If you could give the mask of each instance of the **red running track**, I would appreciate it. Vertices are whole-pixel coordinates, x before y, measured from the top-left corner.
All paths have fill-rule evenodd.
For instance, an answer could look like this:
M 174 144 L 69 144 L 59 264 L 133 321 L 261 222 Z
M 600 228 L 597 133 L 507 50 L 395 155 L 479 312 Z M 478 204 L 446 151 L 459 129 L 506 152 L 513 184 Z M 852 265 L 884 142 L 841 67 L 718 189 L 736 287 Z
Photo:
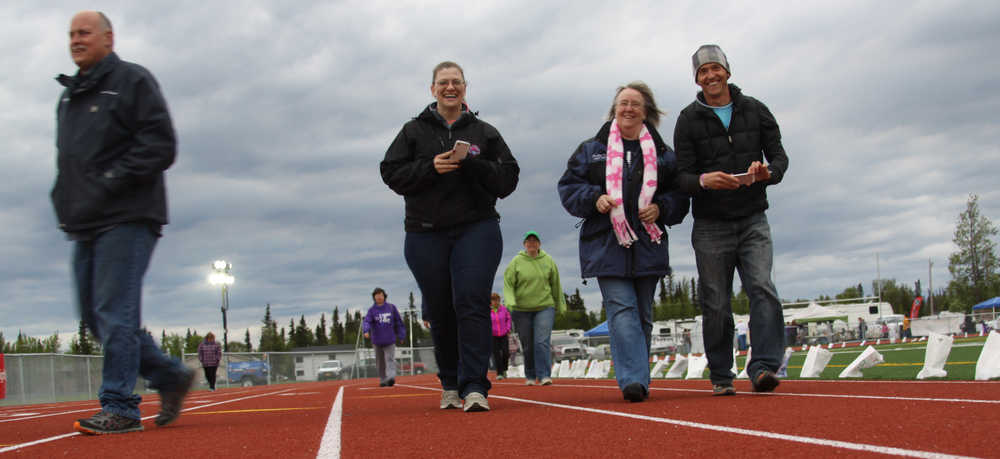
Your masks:
M 489 399 L 492 410 L 486 414 L 438 409 L 440 393 L 435 376 L 400 377 L 395 388 L 379 388 L 374 380 L 283 385 L 193 393 L 186 402 L 184 415 L 173 425 L 158 429 L 152 422 L 160 403 L 155 395 L 143 397 L 144 432 L 93 437 L 74 434 L 73 420 L 91 415 L 98 408 L 95 401 L 0 408 L 0 457 L 251 457 L 310 458 L 338 452 L 344 457 L 722 457 L 830 457 L 835 456 L 1000 457 L 996 430 L 1000 423 L 1000 382 L 856 381 L 784 381 L 775 394 L 752 394 L 747 381 L 736 381 L 737 397 L 712 397 L 707 380 L 654 380 L 649 401 L 632 405 L 623 400 L 613 380 L 557 380 L 554 386 L 526 386 L 518 379 L 495 383 Z

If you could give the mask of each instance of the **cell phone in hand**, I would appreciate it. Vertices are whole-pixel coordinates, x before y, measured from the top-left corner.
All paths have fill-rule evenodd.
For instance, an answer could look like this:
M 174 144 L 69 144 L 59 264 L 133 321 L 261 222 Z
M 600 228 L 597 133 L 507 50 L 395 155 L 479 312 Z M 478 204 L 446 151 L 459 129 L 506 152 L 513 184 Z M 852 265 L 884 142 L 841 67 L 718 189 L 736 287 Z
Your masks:
M 745 172 L 747 173 L 735 174 L 732 176 L 738 179 L 741 185 L 749 186 L 754 183 L 755 179 L 754 174 L 750 174 L 749 172 Z
M 465 141 L 460 140 L 456 140 L 453 149 L 453 154 L 451 155 L 451 159 L 461 160 L 465 159 L 469 151 L 470 143 Z

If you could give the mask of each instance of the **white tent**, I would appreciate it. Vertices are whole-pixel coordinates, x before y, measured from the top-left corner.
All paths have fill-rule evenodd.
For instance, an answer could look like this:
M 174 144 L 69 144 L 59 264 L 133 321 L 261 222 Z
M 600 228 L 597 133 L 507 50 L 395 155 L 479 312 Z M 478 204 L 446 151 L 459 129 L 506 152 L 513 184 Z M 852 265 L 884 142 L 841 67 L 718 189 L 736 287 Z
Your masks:
M 819 305 L 814 302 L 809 304 L 806 308 L 790 309 L 785 309 L 784 319 L 787 324 L 794 320 L 798 323 L 834 321 L 837 320 L 846 321 L 847 315 L 837 310 Z

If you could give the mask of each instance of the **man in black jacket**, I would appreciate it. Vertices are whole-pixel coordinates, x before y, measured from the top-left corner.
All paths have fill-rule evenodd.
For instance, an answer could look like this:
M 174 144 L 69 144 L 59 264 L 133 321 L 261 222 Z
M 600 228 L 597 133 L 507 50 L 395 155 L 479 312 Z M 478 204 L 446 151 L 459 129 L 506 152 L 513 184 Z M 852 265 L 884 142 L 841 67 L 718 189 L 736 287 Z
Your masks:
M 69 33 L 71 57 L 80 70 L 73 76 L 61 75 L 56 79 L 65 87 L 57 107 L 57 176 L 51 195 L 60 227 L 74 243 L 73 266 L 79 311 L 85 323 L 100 340 L 105 354 L 100 393 L 101 412 L 73 424 L 76 430 L 86 434 L 120 433 L 143 430 L 138 406 L 142 398 L 133 391 L 139 373 L 161 394 L 161 411 L 155 422 L 163 426 L 175 420 L 195 375 L 177 360 L 167 358 L 140 324 L 142 280 L 163 225 L 167 223 L 164 171 L 174 162 L 177 143 L 168 110 L 155 79 L 144 67 L 120 60 L 113 50 L 113 33 L 110 21 L 102 12 L 84 11 L 73 16 Z
M 779 128 L 773 116 L 764 104 L 742 93 L 738 87 L 728 83 L 730 68 L 727 58 L 718 45 L 702 45 L 693 56 L 695 82 L 702 88 L 695 100 L 679 114 L 673 139 L 677 150 L 680 188 L 692 195 L 694 222 L 692 236 L 699 276 L 699 299 L 702 310 L 704 340 L 714 395 L 731 395 L 735 393 L 732 380 L 734 322 L 731 309 L 732 281 L 736 269 L 750 301 L 750 336 L 752 340 L 752 358 L 748 363 L 748 371 L 754 391 L 771 392 L 779 383 L 775 374 L 783 360 L 783 316 L 780 301 L 770 276 L 773 255 L 770 231 L 765 212 L 768 207 L 765 188 L 781 181 L 787 168 L 788 160 L 781 143 Z

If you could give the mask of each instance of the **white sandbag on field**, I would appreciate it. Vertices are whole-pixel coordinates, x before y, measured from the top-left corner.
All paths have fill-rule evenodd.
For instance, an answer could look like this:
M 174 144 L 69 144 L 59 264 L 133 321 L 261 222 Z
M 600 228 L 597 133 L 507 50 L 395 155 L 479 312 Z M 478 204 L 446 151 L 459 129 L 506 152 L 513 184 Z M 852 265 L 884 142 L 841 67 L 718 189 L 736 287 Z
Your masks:
M 926 347 L 924 367 L 918 373 L 916 378 L 921 380 L 926 378 L 947 377 L 947 372 L 944 367 L 953 344 L 954 338 L 951 336 L 931 332 Z
M 689 356 L 688 369 L 687 374 L 685 379 L 699 379 L 703 377 L 704 370 L 707 366 L 707 358 L 704 354 L 699 356 Z
M 511 367 L 508 371 L 507 377 L 518 378 L 524 378 L 524 364 L 521 365 L 516 365 Z
M 987 380 L 1000 378 L 1000 333 L 994 330 L 990 332 L 977 362 L 975 377 L 976 380 Z
M 787 377 L 787 367 L 791 356 L 794 350 L 790 347 L 786 347 L 781 366 L 780 366 L 776 375 L 779 377 Z
M 668 378 L 680 378 L 685 375 L 687 370 L 688 364 L 688 357 L 681 354 L 676 355 L 674 360 L 675 362 L 674 364 L 667 373 L 665 377 Z
M 831 351 L 817 347 L 813 347 L 809 351 L 803 364 L 802 370 L 800 374 L 800 378 L 818 378 L 831 359 L 833 355 Z
M 669 361 L 669 356 L 665 360 L 657 360 L 650 372 L 650 378 L 660 378 L 664 377 L 665 373 L 668 369 Z
M 748 367 L 751 359 L 752 353 L 752 347 L 748 347 L 747 354 L 743 369 L 737 375 L 737 379 L 749 379 L 748 372 Z
M 861 370 L 870 368 L 880 363 L 884 362 L 883 356 L 871 346 L 868 346 L 858 357 L 839 374 L 838 378 L 849 378 L 862 377 L 863 375 Z

